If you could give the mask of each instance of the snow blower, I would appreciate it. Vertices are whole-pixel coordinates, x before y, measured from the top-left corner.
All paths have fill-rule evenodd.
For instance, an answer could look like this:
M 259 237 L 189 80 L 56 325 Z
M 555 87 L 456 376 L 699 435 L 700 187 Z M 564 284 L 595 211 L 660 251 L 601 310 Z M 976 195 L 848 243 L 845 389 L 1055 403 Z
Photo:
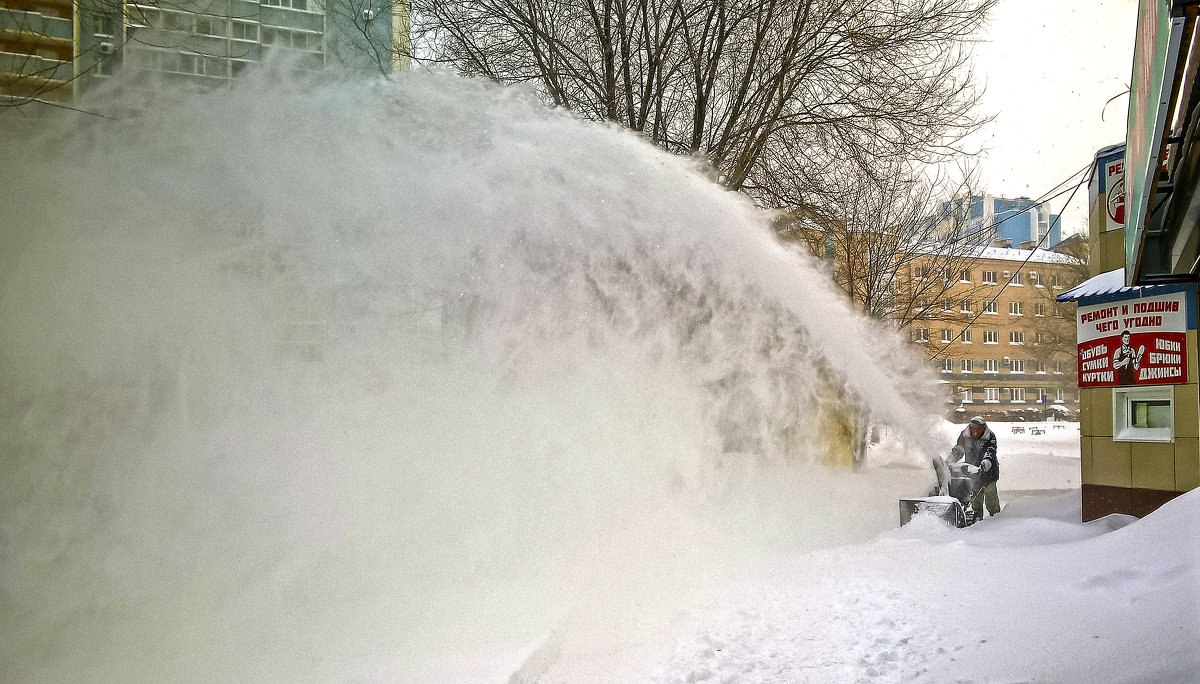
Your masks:
M 972 505 L 983 490 L 970 475 L 977 474 L 980 469 L 963 461 L 947 465 L 940 457 L 935 460 L 935 469 L 939 469 L 939 486 L 927 497 L 902 499 L 899 501 L 900 525 L 905 525 L 918 513 L 931 514 L 959 528 L 967 527 L 977 521 Z M 948 469 L 947 495 L 938 495 L 943 477 L 939 467 Z

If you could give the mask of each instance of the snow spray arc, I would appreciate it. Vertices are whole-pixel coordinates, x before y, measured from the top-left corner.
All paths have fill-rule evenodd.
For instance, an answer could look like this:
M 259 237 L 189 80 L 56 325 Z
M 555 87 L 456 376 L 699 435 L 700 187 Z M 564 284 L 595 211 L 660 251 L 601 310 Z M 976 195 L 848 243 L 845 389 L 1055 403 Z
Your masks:
M 816 459 L 811 414 L 820 401 L 818 377 L 836 378 L 880 419 L 918 435 L 930 433 L 920 409 L 937 404 L 922 361 L 906 355 L 891 335 L 852 316 L 813 265 L 780 247 L 744 197 L 716 189 L 690 163 L 654 150 L 633 134 L 547 110 L 525 92 L 430 73 L 389 81 L 288 86 L 264 75 L 207 96 L 166 93 L 85 104 L 113 119 L 64 114 L 0 141 L 0 203 L 11 212 L 0 231 L 0 450 L 6 460 L 0 500 L 0 668 L 9 680 L 165 681 L 187 676 L 205 681 L 471 680 L 461 669 L 499 642 L 527 643 L 567 598 L 566 579 L 590 556 L 579 547 L 618 528 L 656 529 L 620 546 L 624 559 L 668 547 L 682 524 L 664 522 L 674 507 L 702 501 L 722 476 L 711 464 Z M 653 561 L 629 564 L 655 573 Z

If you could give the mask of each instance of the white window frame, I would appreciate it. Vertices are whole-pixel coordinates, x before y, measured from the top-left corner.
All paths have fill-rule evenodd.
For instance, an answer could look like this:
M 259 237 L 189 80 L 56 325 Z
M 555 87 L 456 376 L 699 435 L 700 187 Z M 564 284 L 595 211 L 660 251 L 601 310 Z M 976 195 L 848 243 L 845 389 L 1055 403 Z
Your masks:
M 954 373 L 954 361 L 948 358 L 943 360 L 942 365 L 942 373 Z
M 915 341 L 919 343 L 929 343 L 929 328 L 915 328 Z
M 1010 340 L 1009 344 L 1014 346 L 1019 345 L 1024 345 L 1024 331 L 1010 331 Z
M 947 344 L 952 343 L 954 338 L 952 329 L 943 329 L 941 337 L 942 342 Z
M 1045 317 L 1045 303 L 1036 303 L 1034 308 L 1036 317 Z
M 996 359 L 987 359 L 985 362 L 985 373 L 995 374 L 999 372 L 999 361 Z
M 970 269 L 963 269 L 960 274 L 960 278 L 959 283 L 971 283 L 970 276 Z
M 1000 399 L 1000 392 L 999 388 L 984 388 L 984 403 L 999 403 Z
M 1024 286 L 1022 276 L 1020 271 L 1017 271 L 1012 274 L 1009 283 L 1011 286 L 1022 287 Z
M 968 314 L 972 313 L 971 304 L 970 299 L 963 299 L 960 303 L 960 313 Z
M 1009 316 L 1023 316 L 1023 303 L 1019 301 L 1011 301 L 1010 303 L 1010 307 Z
M 1025 374 L 1025 361 L 1021 360 L 1013 359 L 1011 362 L 1010 374 L 1011 373 Z
M 998 344 L 998 331 L 994 330 L 985 330 L 984 344 Z
M 972 331 L 969 329 L 964 329 L 960 337 L 960 342 L 964 344 L 972 344 Z
M 983 314 L 998 315 L 998 305 L 996 300 L 985 300 L 983 303 Z
M 986 285 L 994 285 L 998 284 L 997 273 L 996 271 L 988 270 L 984 270 L 982 277 L 982 283 Z
M 1010 389 L 1011 403 L 1019 403 L 1023 404 L 1026 403 L 1026 388 L 1014 387 Z
M 1113 388 L 1113 440 L 1127 442 L 1175 442 L 1174 427 L 1174 388 L 1170 385 L 1158 386 Z M 1167 401 L 1169 405 L 1170 425 L 1166 427 L 1154 428 L 1135 427 L 1132 423 L 1132 404 L 1138 401 Z
M 973 403 L 973 393 L 971 387 L 959 387 L 960 402 L 965 404 L 966 403 Z
M 971 360 L 967 359 L 961 359 L 961 372 L 965 374 L 969 374 L 973 373 Z

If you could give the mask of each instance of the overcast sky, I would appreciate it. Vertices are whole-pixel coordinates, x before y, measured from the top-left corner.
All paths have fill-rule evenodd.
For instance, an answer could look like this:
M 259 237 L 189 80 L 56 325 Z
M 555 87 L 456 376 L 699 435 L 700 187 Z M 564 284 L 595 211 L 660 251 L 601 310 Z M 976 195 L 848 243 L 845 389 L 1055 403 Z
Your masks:
M 999 114 L 980 139 L 989 149 L 980 165 L 987 191 L 994 195 L 1038 197 L 1091 160 L 1098 148 L 1123 141 L 1128 100 L 1124 95 L 1104 108 L 1105 102 L 1128 87 L 1131 71 L 1137 0 L 1002 0 L 993 13 L 985 42 L 976 46 L 976 73 L 988 84 L 983 109 Z M 1063 234 L 1086 231 L 1086 186 L 1077 193 L 1064 220 Z M 1061 211 L 1066 195 L 1051 202 L 1053 212 Z

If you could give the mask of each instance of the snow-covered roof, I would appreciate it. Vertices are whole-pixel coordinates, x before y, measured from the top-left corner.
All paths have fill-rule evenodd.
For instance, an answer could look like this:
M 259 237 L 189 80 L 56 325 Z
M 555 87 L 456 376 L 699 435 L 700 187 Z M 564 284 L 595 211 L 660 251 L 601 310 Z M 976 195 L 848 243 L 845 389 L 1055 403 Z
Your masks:
M 1061 294 L 1056 297 L 1057 301 L 1065 302 L 1078 300 L 1083 297 L 1089 297 L 1126 292 L 1133 292 L 1145 289 L 1145 287 L 1130 287 L 1125 285 L 1124 267 L 1100 274 L 1091 278 L 1072 289 Z
M 1067 254 L 1045 249 L 1025 249 L 1002 247 L 983 246 L 959 251 L 955 250 L 954 254 L 972 258 L 1045 264 L 1055 264 L 1074 265 L 1079 263 L 1078 259 Z M 917 252 L 933 255 L 945 253 L 946 247 L 942 245 L 930 245 L 924 248 L 919 248 Z
M 979 258 L 1012 261 L 1026 261 L 1035 263 L 1077 264 L 1078 260 L 1068 255 L 1050 250 L 1038 249 L 1033 250 L 1001 247 L 989 247 L 982 248 Z

